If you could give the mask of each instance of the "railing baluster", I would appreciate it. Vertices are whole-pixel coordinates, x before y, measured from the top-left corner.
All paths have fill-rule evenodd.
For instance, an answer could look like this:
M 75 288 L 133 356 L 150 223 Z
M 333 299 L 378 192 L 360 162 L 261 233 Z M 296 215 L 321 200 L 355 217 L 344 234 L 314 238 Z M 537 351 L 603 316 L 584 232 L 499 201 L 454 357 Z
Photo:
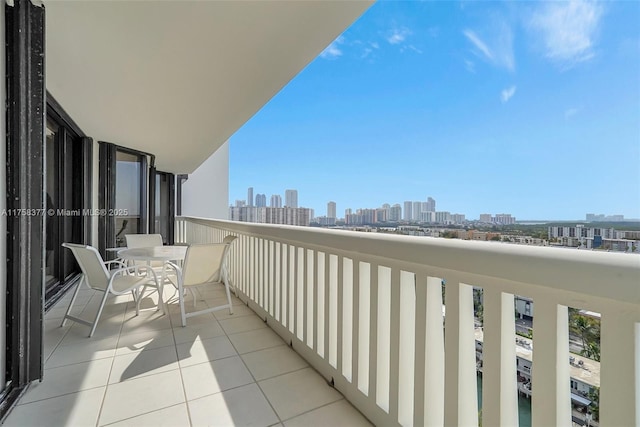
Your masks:
M 360 272 L 359 267 L 359 263 L 354 260 L 352 264 L 352 285 L 353 289 L 352 294 L 352 344 L 351 343 L 352 355 L 351 378 L 351 382 L 357 389 L 358 385 L 359 356 L 360 358 L 359 347 L 359 331 L 360 319 L 359 321 L 360 312 L 359 308 L 360 304 L 360 286 L 359 276 Z
M 325 252 L 324 257 L 324 281 L 323 285 L 324 289 L 324 304 L 323 308 L 324 316 L 323 321 L 324 325 L 323 346 L 323 353 L 322 355 L 327 364 L 329 360 L 330 336 L 330 289 L 332 278 L 331 273 L 333 260 L 335 256 Z M 337 262 L 340 262 L 339 258 Z
M 370 309 L 369 313 L 370 317 L 369 326 L 369 361 L 368 368 L 369 374 L 368 391 L 368 395 L 372 402 L 377 402 L 377 376 L 378 356 L 377 352 L 378 348 L 378 287 L 379 269 L 377 264 L 370 263 Z
M 310 274 L 311 278 L 311 301 L 312 307 L 309 308 L 312 315 L 311 319 L 310 332 L 312 336 L 311 346 L 317 355 L 318 349 L 318 291 L 320 288 L 318 281 L 318 264 L 317 259 L 320 253 L 314 250 L 310 252 L 311 257 L 313 264 Z
M 338 266 L 337 276 L 338 280 L 336 288 L 337 303 L 336 312 L 336 354 L 337 358 L 336 363 L 336 368 L 339 373 L 342 373 L 343 359 L 343 329 L 344 325 L 343 320 L 343 311 L 344 291 L 346 283 L 344 275 L 345 273 L 343 263 L 339 263 Z
M 454 277 L 447 277 L 446 293 L 445 346 L 446 357 L 445 370 L 445 425 L 478 426 L 478 419 L 476 379 L 476 367 L 472 286 L 462 283 Z
M 389 340 L 389 364 L 388 368 L 389 376 L 389 380 L 388 403 L 389 413 L 393 420 L 399 420 L 399 402 L 400 360 L 400 346 L 401 342 L 400 337 L 401 332 L 400 323 L 401 277 L 401 271 L 395 267 L 391 269 L 390 286 L 390 319 L 389 331 L 390 335 Z
M 568 313 L 566 306 L 559 305 L 552 299 L 544 297 L 535 297 L 535 314 L 533 328 L 535 332 L 532 371 L 532 424 L 538 426 L 571 426 L 571 410 L 569 368 L 569 356 Z
M 628 307 L 622 310 L 618 307 L 602 313 L 601 322 L 601 378 L 600 401 L 600 425 L 607 426 L 640 426 L 640 322 L 640 310 L 636 307 Z
M 511 425 L 516 426 L 518 422 L 517 382 L 515 336 L 514 300 L 513 294 L 504 293 L 492 288 L 485 288 L 483 292 L 483 317 L 484 321 L 483 356 L 483 409 L 482 413 L 483 425 Z

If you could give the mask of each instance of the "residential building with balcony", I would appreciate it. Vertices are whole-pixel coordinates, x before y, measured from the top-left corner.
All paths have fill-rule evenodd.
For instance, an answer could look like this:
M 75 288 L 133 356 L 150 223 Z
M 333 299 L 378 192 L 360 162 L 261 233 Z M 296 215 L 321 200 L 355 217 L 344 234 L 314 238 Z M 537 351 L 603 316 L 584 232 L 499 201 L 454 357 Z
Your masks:
M 161 425 L 310 425 L 314 424 L 478 426 L 473 286 L 484 288 L 483 385 L 482 424 L 492 426 L 517 424 L 517 374 L 513 307 L 515 295 L 527 295 L 536 302 L 532 413 L 533 426 L 570 425 L 570 371 L 567 335 L 567 306 L 602 313 L 600 419 L 602 426 L 640 425 L 640 402 L 638 258 L 628 254 L 491 244 L 479 242 L 229 221 L 229 138 L 369 7 L 371 2 L 71 2 L 14 0 L 1 9 L 0 97 L 2 146 L 0 210 L 15 214 L 0 216 L 0 270 L 0 349 L 0 379 L 3 425 Z M 111 299 L 94 337 L 88 339 L 85 325 L 60 322 L 82 273 L 61 244 L 71 242 L 94 245 L 106 260 L 124 243 L 125 234 L 158 233 L 168 245 L 220 242 L 228 235 L 235 236 L 228 267 L 234 290 L 234 314 L 218 313 L 181 326 L 170 298 L 166 315 L 155 311 L 156 293 L 145 300 L 139 317 L 131 295 Z M 97 306 L 93 291 L 83 290 L 77 303 L 81 314 L 94 314 Z M 19 212 L 45 212 L 51 209 L 86 210 L 98 215 L 46 217 Z M 293 194 L 286 198 L 285 223 L 307 221 L 312 212 L 295 217 Z M 210 306 L 222 289 L 198 290 L 194 304 Z M 246 216 L 258 215 L 256 209 L 248 196 Z M 375 209 L 358 214 L 372 221 Z

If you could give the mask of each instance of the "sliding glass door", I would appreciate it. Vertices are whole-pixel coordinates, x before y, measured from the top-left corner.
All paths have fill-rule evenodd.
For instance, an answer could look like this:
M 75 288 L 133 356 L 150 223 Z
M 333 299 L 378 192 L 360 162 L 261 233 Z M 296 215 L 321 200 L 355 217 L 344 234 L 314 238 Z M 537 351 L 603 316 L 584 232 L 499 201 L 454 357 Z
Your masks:
M 90 221 L 88 211 L 90 201 L 88 197 L 90 184 L 90 159 L 91 143 L 87 142 L 67 125 L 59 112 L 49 104 L 47 114 L 44 154 L 45 197 L 45 234 L 44 239 L 45 253 L 44 257 L 45 271 L 45 303 L 48 307 L 51 298 L 64 288 L 66 282 L 80 272 L 74 258 L 70 252 L 62 248 L 62 243 L 88 243 L 88 232 Z

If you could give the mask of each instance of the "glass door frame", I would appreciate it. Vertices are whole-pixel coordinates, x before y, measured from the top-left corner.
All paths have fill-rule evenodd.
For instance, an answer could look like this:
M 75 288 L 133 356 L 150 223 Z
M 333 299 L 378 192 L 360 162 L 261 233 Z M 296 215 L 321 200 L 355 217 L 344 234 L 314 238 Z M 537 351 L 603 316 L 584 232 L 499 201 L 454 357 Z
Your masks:
M 80 220 L 78 241 L 72 243 L 91 244 L 92 230 L 92 216 L 87 213 L 91 211 L 92 203 L 93 142 L 70 117 L 51 94 L 47 92 L 46 109 L 46 118 L 58 126 L 59 132 L 56 136 L 56 144 L 60 144 L 56 151 L 58 168 L 56 177 L 58 182 L 62 184 L 59 192 L 60 196 L 53 207 L 56 217 L 60 220 L 56 223 L 58 239 L 52 243 L 57 246 L 54 252 L 54 260 L 57 264 L 56 269 L 61 275 L 55 283 L 48 286 L 45 282 L 45 311 L 55 304 L 74 283 L 80 271 L 78 267 L 69 274 L 65 274 L 69 268 L 69 264 L 76 264 L 72 254 L 67 251 L 63 251 L 60 245 L 68 234 L 69 229 L 73 227 L 68 221 L 64 221 L 64 216 L 58 215 L 58 210 L 68 210 L 78 214 Z M 81 188 L 80 195 L 75 192 L 76 188 L 66 188 L 67 178 L 71 178 L 75 184 L 79 184 Z M 67 206 L 66 199 L 70 196 L 76 198 L 77 206 Z M 44 186 L 45 196 L 47 188 L 45 182 Z M 70 177 L 69 172 L 73 171 L 74 175 Z M 77 150 L 75 157 L 72 150 Z M 46 171 L 47 175 L 53 171 Z M 81 181 L 77 180 L 79 174 Z M 76 209 L 81 209 L 79 214 Z
M 140 184 L 140 219 L 139 232 L 147 233 L 149 229 L 149 169 L 154 167 L 155 157 L 151 154 L 99 140 L 99 196 L 98 205 L 101 213 L 98 222 L 98 249 L 105 260 L 115 257 L 114 252 L 105 249 L 116 247 L 116 215 L 116 204 L 117 152 L 129 154 L 140 157 L 141 166 L 139 176 Z

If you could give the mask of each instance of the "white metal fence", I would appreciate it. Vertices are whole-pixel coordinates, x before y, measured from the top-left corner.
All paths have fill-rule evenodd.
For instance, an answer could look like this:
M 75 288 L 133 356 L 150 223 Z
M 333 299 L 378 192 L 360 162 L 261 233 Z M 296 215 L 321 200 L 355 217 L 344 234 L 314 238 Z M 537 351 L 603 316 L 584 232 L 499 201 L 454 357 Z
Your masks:
M 576 307 L 601 313 L 601 365 L 600 424 L 606 426 L 640 426 L 640 256 L 636 255 L 405 236 L 235 222 L 183 217 L 176 220 L 176 243 L 220 242 L 228 233 L 239 237 L 232 246 L 230 272 L 241 298 L 351 402 L 376 425 L 475 426 L 478 422 L 473 303 L 472 287 L 484 288 L 483 399 L 482 425 L 518 425 L 514 305 L 514 294 L 530 297 L 535 301 L 532 418 L 534 426 L 571 426 L 567 306 Z M 446 296 L 443 316 L 442 282 Z

